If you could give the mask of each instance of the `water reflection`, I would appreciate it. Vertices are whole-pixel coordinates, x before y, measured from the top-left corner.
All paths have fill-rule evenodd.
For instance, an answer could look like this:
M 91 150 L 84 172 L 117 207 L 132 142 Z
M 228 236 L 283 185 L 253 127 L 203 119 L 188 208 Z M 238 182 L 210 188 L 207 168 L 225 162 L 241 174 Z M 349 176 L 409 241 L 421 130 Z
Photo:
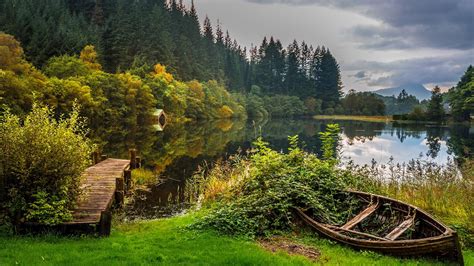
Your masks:
M 151 127 L 124 128 L 102 129 L 92 135 L 96 140 L 100 140 L 104 153 L 114 157 L 127 158 L 129 148 L 138 148 L 145 167 L 154 171 L 157 175 L 156 182 L 137 191 L 128 208 L 129 214 L 150 217 L 160 216 L 182 209 L 185 181 L 205 162 L 211 164 L 218 159 L 237 152 L 248 150 L 256 137 L 261 136 L 275 149 L 285 152 L 288 148 L 287 136 L 292 135 L 299 135 L 304 149 L 319 154 L 321 145 L 317 133 L 325 130 L 329 121 L 283 119 L 257 122 L 235 121 L 226 120 L 203 123 L 169 124 L 163 132 L 158 132 Z M 350 121 L 337 121 L 342 129 L 342 154 L 347 161 L 349 156 L 356 164 L 370 164 L 373 159 L 380 163 L 386 163 L 392 158 L 395 163 L 407 162 L 422 155 L 428 160 L 443 164 L 447 162 L 450 156 L 460 159 L 473 156 L 474 143 L 474 129 L 460 125 L 445 127 L 439 127 L 416 124 L 402 124 Z

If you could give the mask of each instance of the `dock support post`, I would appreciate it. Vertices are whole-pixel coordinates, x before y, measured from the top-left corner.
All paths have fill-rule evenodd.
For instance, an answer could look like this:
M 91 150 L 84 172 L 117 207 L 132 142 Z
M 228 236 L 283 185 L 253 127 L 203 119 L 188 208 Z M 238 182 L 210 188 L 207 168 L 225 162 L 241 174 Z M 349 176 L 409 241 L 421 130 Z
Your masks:
M 92 154 L 92 158 L 93 162 L 94 165 L 98 164 L 100 161 L 99 156 L 100 158 L 99 153 L 98 151 L 94 151 Z
M 132 170 L 137 168 L 137 150 L 135 149 L 131 149 L 129 150 L 130 156 L 130 169 Z
M 141 163 L 142 165 L 141 158 L 140 156 L 136 156 L 135 167 L 136 168 L 141 168 Z
M 117 206 L 118 207 L 122 207 L 124 203 L 124 188 L 125 190 L 124 183 L 124 179 L 122 178 L 116 178 L 116 185 L 115 198 L 115 202 Z
M 111 229 L 112 215 L 110 211 L 102 211 L 99 225 L 98 232 L 99 236 L 104 237 L 110 236 Z
M 128 191 L 131 187 L 131 170 L 129 169 L 125 170 L 124 171 L 124 175 L 125 187 L 125 191 Z

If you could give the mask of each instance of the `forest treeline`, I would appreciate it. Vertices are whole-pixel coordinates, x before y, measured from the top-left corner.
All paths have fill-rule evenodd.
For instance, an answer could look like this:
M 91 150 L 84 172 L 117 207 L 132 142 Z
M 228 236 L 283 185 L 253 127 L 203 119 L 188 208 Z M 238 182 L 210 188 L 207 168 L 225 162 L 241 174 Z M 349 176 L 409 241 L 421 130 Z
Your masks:
M 171 116 L 178 120 L 187 118 L 202 119 L 227 118 L 245 116 L 245 110 L 222 85 L 213 80 L 201 83 L 195 80 L 187 82 L 178 81 L 160 64 L 155 65 L 153 71 L 147 73 L 141 77 L 130 71 L 122 73 L 113 74 L 103 71 L 97 60 L 97 54 L 93 46 L 86 46 L 79 55 L 65 55 L 50 58 L 45 64 L 41 72 L 25 59 L 20 43 L 10 35 L 0 33 L 0 82 L 0 108 L 16 114 L 26 114 L 31 108 L 34 102 L 45 104 L 54 108 L 57 116 L 71 112 L 75 105 L 81 105 L 81 114 L 87 118 L 89 126 L 94 129 L 106 126 L 112 127 L 123 124 L 140 124 L 145 123 L 151 119 L 151 114 L 157 107 L 166 106 Z
M 342 94 L 342 86 L 339 67 L 335 58 L 326 47 L 314 47 L 303 42 L 299 43 L 295 41 L 284 49 L 280 41 L 272 37 L 264 39 L 259 47 L 244 48 L 217 24 L 214 28 L 208 17 L 201 26 L 194 4 L 188 8 L 178 1 L 150 0 L 139 1 L 117 0 L 42 1 L 26 0 L 0 0 L 0 5 L 3 10 L 0 14 L 0 30 L 12 35 L 21 42 L 25 50 L 26 58 L 38 68 L 43 68 L 50 58 L 56 56 L 77 54 L 88 44 L 95 45 L 99 55 L 98 59 L 106 72 L 119 73 L 134 68 L 142 68 L 152 72 L 154 64 L 159 63 L 167 67 L 167 71 L 180 80 L 186 81 L 197 80 L 202 81 L 215 80 L 224 85 L 232 92 L 249 93 L 254 85 L 260 87 L 263 94 L 268 96 L 279 95 L 297 96 L 302 102 L 311 97 L 308 102 L 313 102 L 312 98 L 321 100 L 323 110 L 330 108 L 329 112 L 336 107 Z
M 25 52 L 25 58 L 50 79 L 76 79 L 84 65 L 78 64 L 78 56 L 85 47 L 93 46 L 97 51 L 95 61 L 101 66 L 93 72 L 123 80 L 126 76 L 141 82 L 151 90 L 157 101 L 154 107 L 163 108 L 172 115 L 194 119 L 211 118 L 240 114 L 244 108 L 250 118 L 270 116 L 279 117 L 324 114 L 374 115 L 395 114 L 404 114 L 414 111 L 424 111 L 428 106 L 427 102 L 419 102 L 415 97 L 402 92 L 398 97 L 383 97 L 367 92 L 350 91 L 344 95 L 339 66 L 328 47 L 316 46 L 295 40 L 286 47 L 275 37 L 264 38 L 259 46 L 243 47 L 218 23 L 214 24 L 206 17 L 201 26 L 194 2 L 189 6 L 184 6 L 183 1 L 169 0 L 145 0 L 139 1 L 117 0 L 0 0 L 0 30 L 15 37 L 21 44 Z M 468 120 L 472 104 L 465 103 L 464 99 L 472 94 L 472 89 L 464 89 L 463 96 L 456 97 L 453 89 L 450 97 L 444 97 L 444 103 L 450 101 L 460 120 Z M 172 88 L 165 92 L 152 84 L 150 74 L 158 71 L 174 77 L 167 81 Z M 62 64 L 69 64 L 69 73 L 58 78 L 57 68 Z M 103 80 L 100 86 L 108 87 L 109 94 L 120 93 L 120 89 L 113 93 L 114 82 Z M 205 101 L 201 101 L 204 96 L 200 91 L 207 93 L 215 92 L 221 96 L 208 96 Z M 85 84 L 94 91 L 96 84 Z M 220 110 L 225 104 L 230 110 Z M 135 109 L 129 106 L 122 109 Z M 19 101 L 19 105 L 27 104 Z

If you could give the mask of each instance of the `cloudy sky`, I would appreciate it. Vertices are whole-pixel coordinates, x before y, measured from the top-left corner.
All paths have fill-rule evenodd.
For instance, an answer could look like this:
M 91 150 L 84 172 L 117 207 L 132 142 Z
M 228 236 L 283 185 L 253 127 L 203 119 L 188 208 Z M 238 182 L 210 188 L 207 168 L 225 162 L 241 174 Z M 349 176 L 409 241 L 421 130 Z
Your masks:
M 215 26 L 218 19 L 224 29 L 228 29 L 232 37 L 236 38 L 240 44 L 248 47 L 252 44 L 260 44 L 264 36 L 274 36 L 282 41 L 285 47 L 294 39 L 303 40 L 310 44 L 327 46 L 336 57 L 341 67 L 345 89 L 371 90 L 408 84 L 420 83 L 430 88 L 436 84 L 446 88 L 455 84 L 469 64 L 474 64 L 474 0 L 316 0 L 194 0 L 201 19 L 208 15 Z

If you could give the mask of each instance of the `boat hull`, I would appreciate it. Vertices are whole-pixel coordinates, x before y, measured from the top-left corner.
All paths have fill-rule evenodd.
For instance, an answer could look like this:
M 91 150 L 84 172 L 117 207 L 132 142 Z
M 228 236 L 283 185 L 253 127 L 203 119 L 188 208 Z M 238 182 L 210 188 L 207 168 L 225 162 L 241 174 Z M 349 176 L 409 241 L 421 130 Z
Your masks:
M 418 216 L 419 215 L 444 232 L 437 236 L 419 239 L 384 241 L 376 239 L 372 240 L 362 239 L 348 236 L 340 233 L 332 226 L 320 223 L 314 220 L 302 210 L 297 208 L 296 213 L 302 220 L 306 224 L 315 230 L 320 234 L 328 238 L 347 245 L 357 249 L 373 251 L 396 256 L 422 256 L 429 255 L 438 257 L 442 257 L 457 261 L 463 265 L 463 259 L 458 239 L 457 233 L 436 220 L 425 212 L 413 206 L 393 199 L 361 192 L 350 192 L 359 196 L 365 197 L 369 196 L 373 198 L 375 196 L 386 202 L 389 201 L 400 205 L 402 204 L 410 208 L 416 208 Z

